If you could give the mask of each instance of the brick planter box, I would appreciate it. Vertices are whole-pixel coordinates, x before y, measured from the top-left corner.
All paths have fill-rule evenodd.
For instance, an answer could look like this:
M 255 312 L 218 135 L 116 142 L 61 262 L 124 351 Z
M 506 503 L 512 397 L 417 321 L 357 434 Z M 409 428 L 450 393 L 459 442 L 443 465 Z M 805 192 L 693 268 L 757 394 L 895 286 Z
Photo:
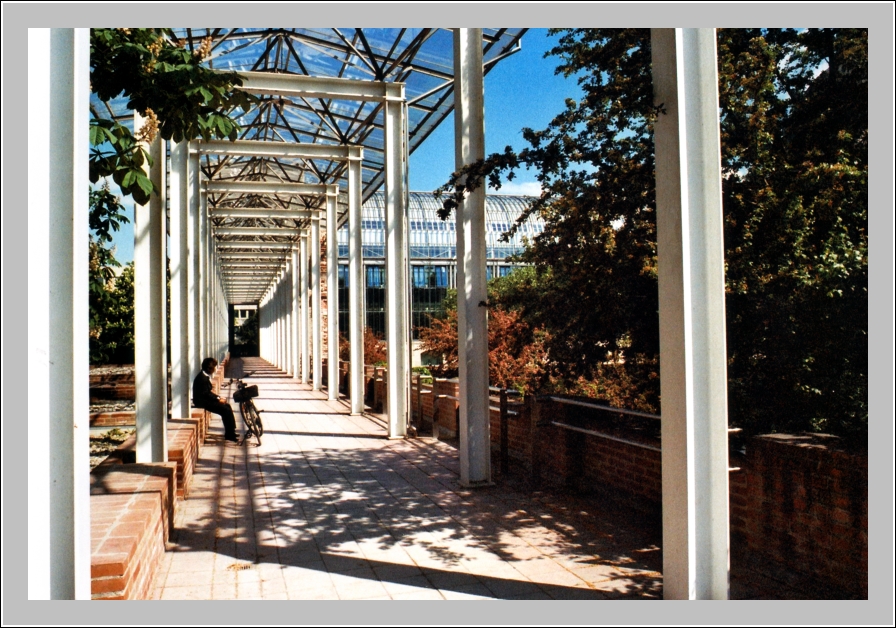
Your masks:
M 202 419 L 173 419 L 168 422 L 168 461 L 177 463 L 176 472 L 176 491 L 178 499 L 185 499 L 187 496 L 195 465 L 198 461 L 200 444 L 199 435 Z
M 111 464 L 98 466 L 91 475 L 91 595 L 93 599 L 148 599 L 153 578 L 159 566 L 174 519 L 175 499 L 174 495 L 176 462 L 147 464 Z
M 136 425 L 135 415 L 135 411 L 119 411 L 117 412 L 107 412 L 90 414 L 89 419 L 89 423 L 91 427 L 116 426 L 132 426 Z

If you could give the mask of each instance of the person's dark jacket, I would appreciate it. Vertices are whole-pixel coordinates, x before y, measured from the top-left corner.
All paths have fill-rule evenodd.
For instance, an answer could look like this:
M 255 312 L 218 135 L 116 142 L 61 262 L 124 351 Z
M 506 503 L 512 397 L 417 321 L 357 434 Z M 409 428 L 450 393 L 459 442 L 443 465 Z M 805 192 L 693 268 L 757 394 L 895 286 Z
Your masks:
M 195 407 L 207 409 L 220 403 L 219 398 L 213 391 L 212 384 L 209 377 L 204 372 L 200 372 L 194 379 L 192 389 L 192 400 Z

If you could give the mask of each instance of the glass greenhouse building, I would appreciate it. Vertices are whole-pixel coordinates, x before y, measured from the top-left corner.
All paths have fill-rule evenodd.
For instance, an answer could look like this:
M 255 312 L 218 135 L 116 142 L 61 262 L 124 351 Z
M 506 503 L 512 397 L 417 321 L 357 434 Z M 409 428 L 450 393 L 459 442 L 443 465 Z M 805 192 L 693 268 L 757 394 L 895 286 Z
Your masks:
M 411 192 L 409 196 L 408 219 L 411 295 L 412 304 L 411 323 L 416 339 L 420 327 L 428 326 L 430 318 L 443 312 L 442 304 L 449 288 L 456 288 L 456 224 L 454 219 L 440 220 L 436 214 L 442 203 L 427 192 Z M 523 250 L 525 242 L 543 231 L 543 221 L 534 215 L 526 220 L 508 241 L 502 241 L 502 237 L 515 223 L 524 210 L 534 199 L 526 196 L 488 195 L 486 199 L 486 237 L 487 279 L 506 275 L 519 265 L 509 259 Z M 377 334 L 385 333 L 385 245 L 384 200 L 381 192 L 373 194 L 362 207 L 362 247 L 364 262 L 366 324 Z M 338 232 L 339 264 L 339 305 L 340 329 L 348 329 L 349 304 L 348 229 L 345 224 Z

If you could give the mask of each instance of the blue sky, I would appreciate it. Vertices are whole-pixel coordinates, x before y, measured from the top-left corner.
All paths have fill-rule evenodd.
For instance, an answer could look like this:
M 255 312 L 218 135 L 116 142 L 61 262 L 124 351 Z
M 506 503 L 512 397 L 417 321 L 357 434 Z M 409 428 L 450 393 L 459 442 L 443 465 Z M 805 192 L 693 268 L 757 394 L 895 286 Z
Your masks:
M 557 37 L 548 37 L 546 29 L 531 29 L 522 37 L 522 50 L 497 64 L 485 77 L 485 116 L 486 154 L 502 151 L 508 144 L 518 151 L 526 146 L 521 131 L 524 127 L 543 130 L 555 115 L 563 109 L 566 97 L 578 98 L 581 92 L 575 79 L 569 79 L 553 74 L 558 61 L 554 58 L 544 59 L 544 53 L 555 45 Z M 411 191 L 432 191 L 446 182 L 454 167 L 454 120 L 451 114 L 410 157 L 409 170 L 409 183 Z M 130 224 L 125 225 L 114 240 L 116 258 L 124 264 L 133 260 L 133 203 L 128 199 L 125 203 Z M 539 194 L 539 188 L 533 172 L 519 171 L 513 181 L 502 185 L 499 194 Z M 113 193 L 118 191 L 113 183 Z

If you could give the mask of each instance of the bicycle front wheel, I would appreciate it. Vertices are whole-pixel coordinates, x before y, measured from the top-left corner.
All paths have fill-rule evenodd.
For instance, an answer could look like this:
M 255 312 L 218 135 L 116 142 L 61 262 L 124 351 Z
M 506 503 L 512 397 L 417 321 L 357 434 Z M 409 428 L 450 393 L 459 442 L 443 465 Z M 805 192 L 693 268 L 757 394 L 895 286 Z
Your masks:
M 247 405 L 246 412 L 247 424 L 251 433 L 255 435 L 258 445 L 261 445 L 261 436 L 263 433 L 263 429 L 260 417 L 256 409 L 250 401 Z

